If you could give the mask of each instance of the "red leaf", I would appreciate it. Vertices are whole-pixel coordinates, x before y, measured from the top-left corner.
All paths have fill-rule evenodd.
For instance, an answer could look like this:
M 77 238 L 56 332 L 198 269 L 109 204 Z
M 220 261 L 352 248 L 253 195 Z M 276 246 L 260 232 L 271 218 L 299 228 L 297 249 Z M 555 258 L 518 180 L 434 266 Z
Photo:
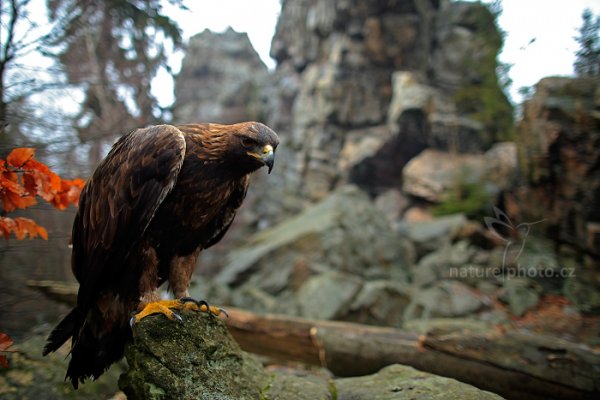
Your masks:
M 6 334 L 2 332 L 0 332 L 0 351 L 5 351 L 14 343 L 12 339 Z M 8 368 L 9 365 L 6 356 L 2 355 L 0 355 L 0 365 L 5 368 Z
M 0 233 L 4 236 L 7 241 L 10 237 L 11 232 L 16 228 L 16 225 L 13 219 L 6 217 L 0 217 Z
M 64 180 L 44 164 L 34 159 L 35 149 L 31 148 L 18 148 L 13 150 L 5 160 L 0 160 L 0 210 L 4 213 L 10 212 L 20 208 L 26 208 L 37 203 L 36 196 L 41 197 L 55 207 L 59 209 L 67 208 L 70 204 L 77 204 L 85 182 L 79 178 L 71 180 Z M 14 218 L 0 217 L 0 235 L 8 239 L 13 234 L 19 239 L 40 237 L 47 240 L 48 236 L 46 229 L 36 224 L 33 220 L 25 218 Z
M 48 235 L 47 231 L 44 227 L 37 225 L 36 226 L 36 230 L 38 234 L 42 239 L 47 240 L 48 240 Z
M 18 217 L 14 219 L 16 224 L 16 228 L 14 232 L 18 240 L 22 240 L 28 235 L 30 239 L 40 236 L 45 239 L 47 239 L 47 234 L 46 230 L 38 225 L 32 220 L 28 218 Z
M 0 178 L 0 185 L 3 190 L 7 190 L 19 195 L 27 194 L 25 188 L 18 183 L 16 179 L 16 174 L 12 174 L 4 173 Z
M 48 238 L 48 234 L 45 228 L 38 225 L 32 220 L 28 218 L 18 217 L 13 219 L 6 217 L 0 217 L 0 234 L 4 236 L 7 241 L 10 237 L 11 233 L 14 233 L 17 239 L 21 240 L 28 236 L 30 238 L 40 237 L 46 241 Z
M 59 191 L 61 188 L 61 178 L 55 173 L 50 170 L 50 168 L 34 159 L 31 159 L 27 162 L 26 167 L 29 170 L 36 171 L 40 173 L 45 176 L 49 186 L 48 190 L 53 191 Z
M 12 339 L 6 334 L 2 332 L 0 332 L 0 351 L 4 351 L 7 349 L 14 343 Z
M 11 152 L 7 157 L 6 162 L 10 165 L 14 167 L 20 168 L 28 161 L 34 157 L 35 149 L 31 148 L 14 148 Z
M 9 212 L 13 211 L 17 208 L 25 208 L 29 207 L 33 205 L 37 202 L 35 198 L 31 196 L 22 196 L 9 191 L 0 192 L 0 199 L 2 202 L 3 208 L 5 212 Z

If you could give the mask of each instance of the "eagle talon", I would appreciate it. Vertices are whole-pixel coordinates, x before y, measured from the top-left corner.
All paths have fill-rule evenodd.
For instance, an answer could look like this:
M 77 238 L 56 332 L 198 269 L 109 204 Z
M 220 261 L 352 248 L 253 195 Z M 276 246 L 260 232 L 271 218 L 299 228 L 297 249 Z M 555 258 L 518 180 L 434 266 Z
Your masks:
M 207 312 L 212 315 L 210 311 L 210 307 L 207 301 L 203 300 L 198 300 L 200 301 L 196 301 L 196 303 L 200 311 L 204 311 L 203 306 L 204 306 Z
M 229 316 L 225 309 L 218 307 L 208 305 L 210 304 L 205 300 L 196 300 L 190 297 L 184 297 L 179 299 L 180 303 L 186 305 L 192 303 L 188 306 L 183 307 L 186 309 L 203 312 L 207 313 L 212 316 L 217 316 L 223 314 L 228 317 Z
M 227 311 L 225 310 L 227 309 L 221 308 L 219 306 L 218 311 L 219 309 L 220 313 L 223 313 L 228 319 L 229 317 L 229 315 Z

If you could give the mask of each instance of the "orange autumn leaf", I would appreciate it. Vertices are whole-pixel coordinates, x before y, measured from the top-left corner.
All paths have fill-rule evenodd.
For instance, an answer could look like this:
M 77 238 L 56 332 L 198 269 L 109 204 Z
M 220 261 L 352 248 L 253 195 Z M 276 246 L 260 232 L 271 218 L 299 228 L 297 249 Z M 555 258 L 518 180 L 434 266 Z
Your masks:
M 67 180 L 63 179 L 63 190 L 66 194 L 68 202 L 77 205 L 79 202 L 79 198 L 82 191 L 85 185 L 85 181 L 79 178 L 76 178 L 72 180 Z
M 34 238 L 38 236 L 45 240 L 49 239 L 46 229 L 38 225 L 32 220 L 28 218 L 18 217 L 13 219 L 6 217 L 0 217 L 0 234 L 4 236 L 6 240 L 10 238 L 11 232 L 19 240 L 23 240 L 25 237 Z
M 30 173 L 37 173 L 37 175 L 43 176 L 48 185 L 48 191 L 57 191 L 61 190 L 61 186 L 62 180 L 57 174 L 50 170 L 50 168 L 34 159 L 30 159 L 25 165 L 25 166 Z
M 36 204 L 37 202 L 33 196 L 21 195 L 9 190 L 4 191 L 0 191 L 0 199 L 2 202 L 4 212 L 11 212 L 18 208 L 24 209 L 31 206 Z
M 8 155 L 6 160 L 8 164 L 14 167 L 20 168 L 28 161 L 33 158 L 35 153 L 35 149 L 31 148 L 17 148 L 12 150 L 10 154 Z
M 29 194 L 33 195 L 37 195 L 49 202 L 61 191 L 62 185 L 61 179 L 56 174 L 48 175 L 35 169 L 24 172 L 22 176 L 23 184 Z
M 14 343 L 12 339 L 6 334 L 2 332 L 0 332 L 0 352 L 4 352 Z M 0 354 L 0 365 L 5 368 L 8 368 L 8 361 L 6 357 L 6 356 Z
M 10 237 L 11 233 L 12 232 L 16 229 L 16 225 L 15 221 L 11 218 L 5 217 L 0 217 L 0 234 L 2 234 L 7 241 Z
M 32 238 L 39 236 L 46 240 L 48 237 L 47 232 L 44 228 L 39 226 L 32 220 L 28 218 L 18 217 L 14 219 L 16 223 L 17 227 L 15 234 L 19 240 L 21 240 L 28 236 Z
M 11 192 L 20 195 L 24 195 L 27 193 L 25 188 L 18 183 L 17 179 L 17 175 L 12 173 L 4 173 L 0 178 L 0 183 L 2 190 Z
M 50 202 L 53 206 L 59 209 L 65 209 L 71 204 L 78 205 L 80 195 L 85 183 L 82 179 L 77 179 L 71 180 L 62 179 L 61 189 L 57 196 L 53 198 Z
M 36 196 L 40 197 L 58 209 L 65 209 L 71 204 L 77 205 L 85 182 L 78 178 L 71 180 L 63 179 L 55 173 L 46 165 L 34 159 L 35 152 L 34 148 L 18 148 L 11 151 L 5 160 L 0 160 L 0 196 L 1 212 L 4 214 L 20 208 L 27 208 L 37 203 Z M 8 239 L 13 234 L 19 239 L 40 237 L 44 239 L 49 238 L 46 229 L 36 224 L 33 220 L 26 218 L 11 218 L 0 216 L 0 235 Z

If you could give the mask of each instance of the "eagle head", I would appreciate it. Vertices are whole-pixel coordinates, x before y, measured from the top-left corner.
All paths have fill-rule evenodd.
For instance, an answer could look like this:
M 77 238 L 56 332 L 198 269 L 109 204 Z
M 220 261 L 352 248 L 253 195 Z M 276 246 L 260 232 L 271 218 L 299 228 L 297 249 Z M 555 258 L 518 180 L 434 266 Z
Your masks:
M 276 133 L 264 124 L 257 122 L 246 122 L 232 125 L 231 124 L 233 135 L 230 136 L 229 151 L 234 154 L 238 162 L 251 171 L 253 171 L 263 166 L 267 166 L 269 174 L 273 167 L 276 149 L 279 143 L 279 139 Z

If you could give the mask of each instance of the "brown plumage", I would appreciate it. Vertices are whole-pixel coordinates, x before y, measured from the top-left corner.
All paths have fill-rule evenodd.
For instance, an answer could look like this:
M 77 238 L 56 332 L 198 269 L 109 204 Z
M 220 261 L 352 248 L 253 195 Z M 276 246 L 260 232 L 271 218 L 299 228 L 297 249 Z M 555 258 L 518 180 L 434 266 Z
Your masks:
M 122 137 L 98 167 L 83 190 L 73 228 L 72 270 L 80 285 L 76 306 L 51 333 L 44 349 L 44 355 L 59 348 L 65 341 L 72 337 L 71 358 L 67 373 L 75 388 L 87 378 L 97 378 L 113 363 L 122 357 L 125 343 L 130 336 L 129 318 L 142 304 L 157 299 L 157 288 L 166 280 L 177 298 L 188 297 L 187 290 L 199 252 L 218 242 L 228 229 L 246 194 L 250 173 L 265 165 L 271 170 L 278 137 L 270 128 L 256 121 L 231 125 L 203 124 L 173 126 L 162 125 L 136 130 Z

